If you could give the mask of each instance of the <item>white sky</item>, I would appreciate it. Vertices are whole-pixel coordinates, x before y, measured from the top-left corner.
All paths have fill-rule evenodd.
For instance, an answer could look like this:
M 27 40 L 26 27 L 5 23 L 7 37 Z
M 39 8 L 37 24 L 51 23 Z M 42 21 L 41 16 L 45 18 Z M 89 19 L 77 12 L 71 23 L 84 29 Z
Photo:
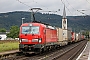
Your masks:
M 63 14 L 63 9 L 65 3 L 66 8 L 66 12 L 67 16 L 71 15 L 69 16 L 78 15 L 83 15 L 87 14 L 85 15 L 90 15 L 90 11 L 89 13 L 90 9 L 90 0 L 18 0 L 20 1 L 16 0 L 0 0 L 0 13 L 3 13 L 15 11 L 30 11 L 28 10 L 34 7 L 39 7 L 43 9 L 42 11 L 59 11 L 57 12 L 53 12 L 53 13 L 61 15 Z M 82 12 L 85 14 L 80 13 L 81 12 Z M 77 11 L 78 9 L 80 12 Z M 60 9 L 60 11 L 57 10 Z M 84 10 L 86 11 L 81 11 L 83 10 Z M 21 2 L 23 3 L 20 3 Z

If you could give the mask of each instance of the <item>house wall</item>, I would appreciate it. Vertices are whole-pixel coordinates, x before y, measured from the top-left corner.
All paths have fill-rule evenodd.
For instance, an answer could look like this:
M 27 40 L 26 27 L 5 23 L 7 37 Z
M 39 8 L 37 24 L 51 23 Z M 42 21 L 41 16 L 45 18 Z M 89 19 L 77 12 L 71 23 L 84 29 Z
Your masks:
M 7 36 L 5 35 L 7 34 L 0 34 L 0 38 L 2 38 L 0 40 L 5 40 Z

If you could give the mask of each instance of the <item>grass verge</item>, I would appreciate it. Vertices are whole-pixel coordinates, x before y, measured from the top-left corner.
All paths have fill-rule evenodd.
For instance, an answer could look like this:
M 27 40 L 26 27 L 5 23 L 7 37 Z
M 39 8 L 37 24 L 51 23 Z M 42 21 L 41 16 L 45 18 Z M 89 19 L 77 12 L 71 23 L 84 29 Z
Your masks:
M 1 44 L 0 45 L 0 52 L 2 52 L 11 50 L 15 50 L 19 48 L 19 42 L 9 42 Z

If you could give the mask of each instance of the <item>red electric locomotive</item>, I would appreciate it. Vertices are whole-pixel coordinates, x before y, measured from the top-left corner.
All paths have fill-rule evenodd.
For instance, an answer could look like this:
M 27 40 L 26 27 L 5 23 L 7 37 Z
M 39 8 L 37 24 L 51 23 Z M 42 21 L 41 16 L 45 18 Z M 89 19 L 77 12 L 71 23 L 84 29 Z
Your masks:
M 51 48 L 53 46 L 57 43 L 57 32 L 56 28 L 51 26 L 40 23 L 37 23 L 33 22 L 31 23 L 25 23 L 21 25 L 20 30 L 19 38 L 20 38 L 19 50 L 23 52 L 40 52 L 44 50 L 44 51 Z

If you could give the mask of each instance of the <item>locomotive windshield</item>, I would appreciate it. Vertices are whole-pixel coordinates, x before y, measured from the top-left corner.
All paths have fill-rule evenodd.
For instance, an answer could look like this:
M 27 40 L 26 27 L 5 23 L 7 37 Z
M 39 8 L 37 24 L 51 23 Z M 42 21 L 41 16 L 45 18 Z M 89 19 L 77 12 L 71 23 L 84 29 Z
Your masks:
M 22 29 L 22 34 L 39 34 L 39 27 L 37 26 L 23 26 Z

